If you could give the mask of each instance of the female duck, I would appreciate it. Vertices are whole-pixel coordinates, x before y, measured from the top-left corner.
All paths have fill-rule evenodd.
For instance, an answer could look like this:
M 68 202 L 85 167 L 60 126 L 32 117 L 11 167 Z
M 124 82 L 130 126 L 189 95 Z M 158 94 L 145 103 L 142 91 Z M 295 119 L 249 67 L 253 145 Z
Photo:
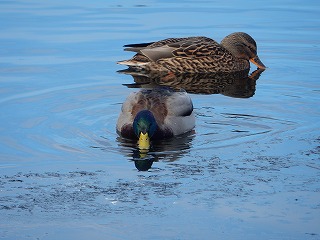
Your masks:
M 258 68 L 265 69 L 265 65 L 260 60 L 257 54 L 257 46 L 255 40 L 248 34 L 241 32 L 237 32 L 229 35 L 222 40 L 220 44 L 210 38 L 204 37 L 170 38 L 151 43 L 133 44 L 125 45 L 125 50 L 138 52 L 132 59 L 118 62 L 118 64 L 122 64 L 138 70 L 172 72 L 185 73 L 183 72 L 196 73 L 223 72 L 232 72 L 246 70 L 250 68 L 250 61 L 255 64 Z
M 125 138 L 138 139 L 138 147 L 141 149 L 150 149 L 150 139 L 164 139 L 185 133 L 193 129 L 195 125 L 195 117 L 193 111 L 193 105 L 191 99 L 185 91 L 176 92 L 168 88 L 155 88 L 157 89 L 147 90 L 145 89 L 138 92 L 131 93 L 123 104 L 120 115 L 118 119 L 116 128 L 118 133 Z

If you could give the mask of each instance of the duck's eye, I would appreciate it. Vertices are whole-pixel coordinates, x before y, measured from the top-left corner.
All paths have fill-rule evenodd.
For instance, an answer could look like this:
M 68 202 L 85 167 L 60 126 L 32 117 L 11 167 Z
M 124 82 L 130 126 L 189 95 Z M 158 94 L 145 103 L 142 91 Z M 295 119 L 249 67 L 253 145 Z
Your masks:
M 247 46 L 251 52 L 254 52 L 252 53 L 256 54 L 256 50 L 254 49 L 255 48 L 249 45 L 247 45 Z

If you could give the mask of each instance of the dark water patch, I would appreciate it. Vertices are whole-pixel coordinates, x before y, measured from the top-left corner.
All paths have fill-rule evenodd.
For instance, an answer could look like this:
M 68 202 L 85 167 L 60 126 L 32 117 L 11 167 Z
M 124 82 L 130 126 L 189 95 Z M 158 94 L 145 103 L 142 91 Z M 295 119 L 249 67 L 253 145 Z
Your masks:
M 104 216 L 110 213 L 121 214 L 125 212 L 129 214 L 140 213 L 145 213 L 149 214 L 155 212 L 161 215 L 161 209 L 168 207 L 150 205 L 154 199 L 170 197 L 176 197 L 180 194 L 178 188 L 181 183 L 173 181 L 162 181 L 158 175 L 142 176 L 138 176 L 139 181 L 129 181 L 122 179 L 117 180 L 108 178 L 108 174 L 103 171 L 92 172 L 82 171 L 77 172 L 61 173 L 36 173 L 18 174 L 11 176 L 5 176 L 0 178 L 0 183 L 2 195 L 0 199 L 1 210 L 7 210 L 5 214 L 26 216 L 44 214 L 50 219 L 60 218 L 60 216 L 71 217 Z
M 100 185 L 97 185 L 98 180 L 97 175 L 106 173 L 102 172 L 94 172 L 78 171 L 80 172 L 58 173 L 31 173 L 23 174 L 23 173 L 8 177 L 1 177 L 2 194 L 4 192 L 7 196 L 0 198 L 2 209 L 14 211 L 10 214 L 22 214 L 22 215 L 46 213 L 52 217 L 61 215 L 74 215 L 81 216 L 81 214 L 95 214 L 96 207 L 103 207 L 96 201 L 96 197 L 105 191 Z M 20 178 L 22 184 L 13 184 L 11 183 Z M 103 208 L 106 212 L 108 209 Z

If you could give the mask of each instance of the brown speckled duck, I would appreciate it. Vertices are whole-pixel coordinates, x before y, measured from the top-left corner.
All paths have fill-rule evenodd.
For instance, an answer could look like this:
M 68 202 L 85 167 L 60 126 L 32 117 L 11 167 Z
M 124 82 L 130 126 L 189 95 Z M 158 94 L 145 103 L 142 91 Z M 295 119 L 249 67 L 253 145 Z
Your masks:
M 157 42 L 125 45 L 125 51 L 132 51 L 138 53 L 131 59 L 118 62 L 118 64 L 126 65 L 137 70 L 142 69 L 148 71 L 155 71 L 179 73 L 202 73 L 225 72 L 232 72 L 245 70 L 250 68 L 249 60 L 261 69 L 267 68 L 260 60 L 257 54 L 257 48 L 255 40 L 248 34 L 241 32 L 236 32 L 225 37 L 220 44 L 212 39 L 205 37 L 169 38 Z

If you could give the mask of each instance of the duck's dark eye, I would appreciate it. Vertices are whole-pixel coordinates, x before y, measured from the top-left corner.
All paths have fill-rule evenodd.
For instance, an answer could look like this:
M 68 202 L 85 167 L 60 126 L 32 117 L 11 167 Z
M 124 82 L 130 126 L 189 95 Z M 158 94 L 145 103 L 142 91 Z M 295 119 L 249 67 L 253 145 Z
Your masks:
M 247 45 L 247 46 L 252 53 L 256 54 L 256 52 L 255 48 L 249 45 Z

